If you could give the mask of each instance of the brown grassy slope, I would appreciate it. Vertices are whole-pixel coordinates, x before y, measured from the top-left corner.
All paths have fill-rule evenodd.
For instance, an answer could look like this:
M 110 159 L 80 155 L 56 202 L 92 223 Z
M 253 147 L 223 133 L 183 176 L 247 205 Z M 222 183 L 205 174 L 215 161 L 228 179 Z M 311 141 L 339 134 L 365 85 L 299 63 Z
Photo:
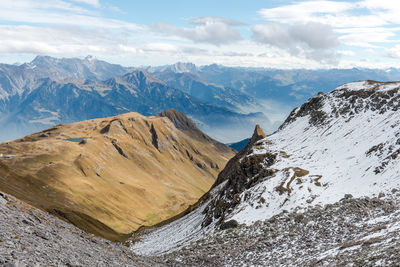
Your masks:
M 20 199 L 66 219 L 85 230 L 110 239 L 116 240 L 144 225 L 152 225 L 176 215 L 195 202 L 210 188 L 219 172 L 234 154 L 232 150 L 202 133 L 182 114 L 170 109 L 156 117 L 145 117 L 137 113 L 130 113 L 103 119 L 97 119 L 65 125 L 61 125 L 14 141 L 0 144 L 0 154 L 13 154 L 17 157 L 8 159 L 0 158 L 0 190 L 13 195 Z M 65 139 L 87 137 L 82 143 L 68 141 Z

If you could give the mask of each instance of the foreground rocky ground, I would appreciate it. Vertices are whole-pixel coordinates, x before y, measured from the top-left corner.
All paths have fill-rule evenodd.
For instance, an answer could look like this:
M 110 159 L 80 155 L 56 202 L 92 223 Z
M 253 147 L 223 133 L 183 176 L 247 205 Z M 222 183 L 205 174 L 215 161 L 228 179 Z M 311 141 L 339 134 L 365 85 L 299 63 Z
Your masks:
M 400 193 L 394 190 L 388 197 L 380 193 L 380 198 L 369 198 L 353 199 L 350 194 L 336 204 L 319 207 L 308 208 L 305 212 L 281 213 L 264 222 L 258 222 L 251 226 L 246 226 L 215 232 L 181 250 L 155 258 L 154 261 L 166 263 L 171 266 L 349 266 L 400 266 Z
M 127 247 L 99 238 L 95 237 L 80 230 L 72 225 L 14 199 L 7 195 L 0 193 L 0 266 L 110 266 L 156 266 L 159 265 L 147 259 L 134 255 Z
M 374 198 L 352 198 L 349 194 L 338 203 L 323 207 L 319 206 L 291 213 L 284 212 L 266 221 L 249 226 L 240 225 L 236 228 L 218 231 L 203 238 L 182 249 L 163 255 L 156 255 L 149 257 L 135 255 L 126 247 L 88 234 L 65 222 L 21 202 L 0 192 L 0 266 L 39 266 L 43 265 L 56 266 L 280 266 L 400 266 L 400 192 L 394 190 L 391 194 Z

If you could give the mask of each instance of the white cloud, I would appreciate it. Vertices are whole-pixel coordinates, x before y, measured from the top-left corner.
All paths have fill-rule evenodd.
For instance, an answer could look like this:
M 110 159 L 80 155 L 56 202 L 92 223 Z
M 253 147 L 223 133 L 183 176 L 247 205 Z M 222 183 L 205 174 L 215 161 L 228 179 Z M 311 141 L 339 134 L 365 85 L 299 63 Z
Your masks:
M 175 53 L 179 51 L 179 46 L 173 44 L 167 43 L 149 43 L 151 44 L 147 44 L 141 48 L 142 51 L 151 52 L 170 52 Z
M 335 14 L 340 13 L 353 8 L 354 4 L 345 2 L 323 1 L 305 1 L 303 2 L 297 2 L 290 5 L 286 5 L 274 8 L 266 9 L 261 9 L 259 12 L 264 19 L 274 22 L 292 24 L 297 23 L 303 21 L 310 21 L 328 24 L 327 19 L 332 18 Z M 324 14 L 322 15 L 315 15 L 317 14 Z
M 350 50 L 342 50 L 338 51 L 339 54 L 345 56 L 355 56 L 356 54 L 356 53 Z
M 395 59 L 400 59 L 400 45 L 398 45 L 400 44 L 396 45 L 392 48 L 387 49 L 385 52 L 387 57 Z
M 377 48 L 380 46 L 374 45 L 376 43 L 380 43 L 391 42 L 387 39 L 389 38 L 397 35 L 391 32 L 371 32 L 366 34 L 364 33 L 354 33 L 345 35 L 339 38 L 342 43 L 352 46 L 353 46 Z
M 61 0 L 43 0 L 39 1 L 25 0 L 3 0 L 0 2 L 2 14 L 6 13 L 3 11 L 10 11 L 14 13 L 24 12 L 22 13 L 36 12 L 40 10 L 45 11 L 48 13 L 64 11 L 63 12 L 87 13 L 90 13 L 90 11 L 86 9 L 68 2 Z
M 357 3 L 357 5 L 361 7 L 366 8 L 373 10 L 389 10 L 396 11 L 400 10 L 400 4 L 398 1 L 388 0 L 364 0 Z
M 108 51 L 109 46 L 113 44 L 108 40 L 103 38 L 95 32 L 85 31 L 75 28 L 46 27 L 24 26 L 0 26 L 0 33 L 2 44 L 0 47 L 0 53 L 23 53 L 42 54 L 65 55 L 79 55 L 83 53 L 95 53 Z
M 311 22 L 306 23 L 293 25 L 289 30 L 290 34 L 294 39 L 304 43 L 312 49 L 327 49 L 337 47 L 339 44 L 337 37 L 333 31 L 332 27 L 326 24 L 317 23 Z
M 136 54 L 138 51 L 136 47 L 127 45 L 119 44 L 118 47 L 120 51 L 130 54 Z
M 380 49 L 382 45 L 397 44 L 398 40 L 399 28 L 394 26 L 400 25 L 400 2 L 391 0 L 361 0 L 352 2 L 348 1 L 321 1 L 307 0 L 305 1 L 293 1 L 289 4 L 284 5 L 274 8 L 262 9 L 258 12 L 264 19 L 270 23 L 279 23 L 279 25 L 286 25 L 287 28 L 296 27 L 296 25 L 304 25 L 310 22 L 325 24 L 331 26 L 333 34 L 337 36 L 337 40 L 342 44 L 341 50 L 347 49 L 347 46 Z M 267 38 L 264 42 L 282 47 L 279 42 L 285 39 L 290 44 L 287 50 L 294 54 L 299 51 L 297 46 L 293 46 L 294 39 L 300 40 L 302 35 L 305 38 L 304 43 L 311 47 L 308 41 L 310 34 L 305 34 L 301 31 L 293 31 L 299 33 L 298 38 L 293 38 L 289 31 L 285 33 L 275 34 L 278 41 Z M 257 38 L 260 34 L 255 34 L 255 39 L 259 41 L 264 38 Z M 317 39 L 321 31 L 316 31 Z M 321 52 L 325 49 L 316 49 L 315 51 Z M 342 53 L 336 53 L 345 56 L 349 56 Z M 328 51 L 333 52 L 334 47 Z M 311 57 L 316 57 L 313 52 Z M 254 26 L 253 30 L 258 30 Z M 329 39 L 324 39 L 329 43 Z M 324 35 L 322 32 L 322 41 Z
M 191 28 L 177 27 L 170 23 L 157 23 L 150 28 L 155 32 L 167 36 L 173 37 L 173 36 L 181 38 L 192 41 L 196 43 L 207 43 L 215 45 L 219 45 L 226 44 L 242 40 L 240 33 L 234 26 L 240 26 L 244 24 L 236 21 L 218 17 L 202 17 L 198 18 L 190 19 L 189 22 L 195 26 Z
M 290 24 L 307 21 L 317 22 L 330 25 L 335 28 L 358 27 L 375 27 L 385 25 L 388 23 L 388 19 L 377 11 L 386 9 L 385 15 L 388 15 L 387 11 L 390 10 L 394 11 L 393 6 L 372 4 L 375 1 L 365 0 L 367 1 L 353 2 L 353 3 L 341 1 L 304 1 L 269 9 L 262 9 L 259 12 L 264 19 L 275 22 Z M 361 8 L 365 8 L 370 9 L 370 12 L 364 11 L 354 13 L 354 11 L 360 11 Z
M 324 61 L 334 63 L 337 59 L 337 55 L 334 50 L 339 44 L 338 38 L 337 37 L 329 25 L 312 22 L 303 23 L 289 26 L 285 26 L 281 24 L 260 24 L 256 25 L 252 28 L 253 34 L 252 39 L 258 42 L 274 46 L 289 52 L 292 55 L 297 56 L 301 55 L 307 58 L 319 61 Z
M 201 17 L 193 18 L 188 20 L 189 23 L 195 25 L 204 25 L 217 23 L 221 23 L 232 26 L 244 26 L 248 25 L 244 23 L 239 21 L 225 18 L 214 16 L 203 16 L 205 17 Z
M 100 3 L 99 0 L 72 0 L 73 2 L 82 3 L 93 6 L 97 8 L 100 7 Z
M 400 5 L 395 1 L 382 0 L 336 1 L 320 1 L 304 0 L 282 1 L 283 5 L 279 7 L 259 10 L 259 14 L 265 19 L 265 24 L 249 25 L 236 20 L 214 16 L 197 17 L 187 20 L 188 26 L 180 27 L 170 23 L 158 23 L 152 26 L 137 24 L 122 20 L 104 17 L 105 11 L 124 12 L 112 6 L 104 0 L 0 0 L 0 20 L 4 22 L 0 27 L 0 52 L 3 58 L 15 59 L 15 55 L 47 54 L 57 56 L 82 56 L 93 54 L 100 58 L 127 65 L 150 64 L 154 65 L 172 63 L 176 61 L 192 61 L 198 64 L 206 64 L 215 63 L 233 66 L 251 66 L 281 68 L 324 68 L 328 67 L 369 66 L 377 62 L 356 62 L 366 54 L 360 47 L 373 48 L 376 52 L 375 57 L 385 57 L 386 61 L 375 66 L 393 65 L 400 54 L 399 41 Z M 249 30 L 253 33 L 252 38 L 246 36 Z M 340 56 L 339 65 L 335 65 Z
M 11 22 L 35 24 L 60 25 L 68 25 L 84 27 L 91 27 L 111 29 L 120 29 L 122 28 L 134 30 L 141 30 L 145 28 L 139 25 L 119 20 L 104 18 L 91 11 L 61 0 L 44 0 L 36 2 L 26 0 L 2 0 L 0 6 L 0 20 Z
M 372 28 L 355 28 L 337 29 L 336 32 L 342 35 L 339 38 L 340 42 L 346 45 L 353 46 L 361 47 L 378 48 L 383 44 L 394 43 L 392 42 L 397 42 L 398 37 L 398 32 L 400 32 L 400 27 L 374 27 Z

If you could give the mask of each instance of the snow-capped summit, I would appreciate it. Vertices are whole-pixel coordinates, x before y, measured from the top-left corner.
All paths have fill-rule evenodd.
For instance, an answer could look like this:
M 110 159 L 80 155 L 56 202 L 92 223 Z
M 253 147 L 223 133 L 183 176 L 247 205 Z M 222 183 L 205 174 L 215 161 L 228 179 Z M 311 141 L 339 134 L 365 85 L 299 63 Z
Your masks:
M 379 91 L 389 91 L 393 89 L 397 88 L 400 86 L 400 82 L 380 82 L 368 80 L 364 81 L 360 81 L 347 83 L 339 87 L 334 91 L 338 91 L 343 89 L 355 91 L 364 90 L 368 91 L 372 90 Z
M 89 55 L 85 57 L 85 60 L 91 62 L 95 61 L 96 60 L 98 59 L 96 57 L 92 55 Z
M 182 73 L 186 72 L 195 73 L 198 69 L 198 68 L 195 64 L 191 63 L 185 63 L 180 62 L 176 63 L 171 66 L 176 73 Z
M 156 68 L 154 68 L 150 67 L 146 70 L 151 73 L 157 71 L 164 72 L 183 73 L 196 73 L 199 69 L 195 64 L 188 62 L 177 62 L 177 63 L 170 65 L 163 66 Z
M 239 172 L 233 178 L 229 177 L 224 194 L 220 194 L 210 206 L 207 213 L 209 219 L 223 221 L 234 219 L 241 223 L 250 224 L 258 220 L 266 219 L 285 210 L 291 210 L 312 205 L 333 203 L 339 201 L 346 193 L 357 197 L 368 196 L 387 191 L 400 186 L 400 101 L 400 83 L 387 83 L 368 81 L 344 84 L 328 94 L 311 98 L 299 108 L 294 109 L 278 132 L 260 141 L 253 146 L 252 150 L 239 160 Z

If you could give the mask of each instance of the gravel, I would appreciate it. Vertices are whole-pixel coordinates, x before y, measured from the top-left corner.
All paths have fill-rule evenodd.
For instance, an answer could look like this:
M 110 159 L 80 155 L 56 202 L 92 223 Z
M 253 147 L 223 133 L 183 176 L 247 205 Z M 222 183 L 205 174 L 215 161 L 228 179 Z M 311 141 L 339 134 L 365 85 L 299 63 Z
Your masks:
M 310 208 L 303 212 L 284 212 L 265 221 L 259 221 L 250 226 L 242 225 L 236 228 L 220 231 L 210 234 L 187 247 L 178 251 L 153 258 L 155 262 L 166 263 L 170 266 L 351 266 L 400 266 L 400 206 L 399 195 L 393 194 L 382 199 L 376 198 L 365 198 L 355 199 L 348 196 L 337 203 L 322 207 L 318 206 Z
M 212 233 L 182 249 L 162 255 L 140 256 L 133 254 L 128 247 L 96 237 L 46 213 L 25 204 L 7 195 L 0 193 L 0 266 L 39 266 L 43 265 L 56 266 L 351 266 L 400 266 L 400 191 L 394 191 L 376 198 L 354 198 L 348 195 L 338 202 L 324 206 L 316 206 L 293 212 L 283 212 L 265 221 L 259 221 L 250 226 L 241 225 Z
M 160 266 L 160 263 L 155 263 L 143 257 L 136 256 L 130 251 L 128 247 L 99 238 L 85 232 L 47 213 L 25 204 L 6 194 L 0 193 L 0 266 L 40 266 L 44 265 L 55 266 Z

